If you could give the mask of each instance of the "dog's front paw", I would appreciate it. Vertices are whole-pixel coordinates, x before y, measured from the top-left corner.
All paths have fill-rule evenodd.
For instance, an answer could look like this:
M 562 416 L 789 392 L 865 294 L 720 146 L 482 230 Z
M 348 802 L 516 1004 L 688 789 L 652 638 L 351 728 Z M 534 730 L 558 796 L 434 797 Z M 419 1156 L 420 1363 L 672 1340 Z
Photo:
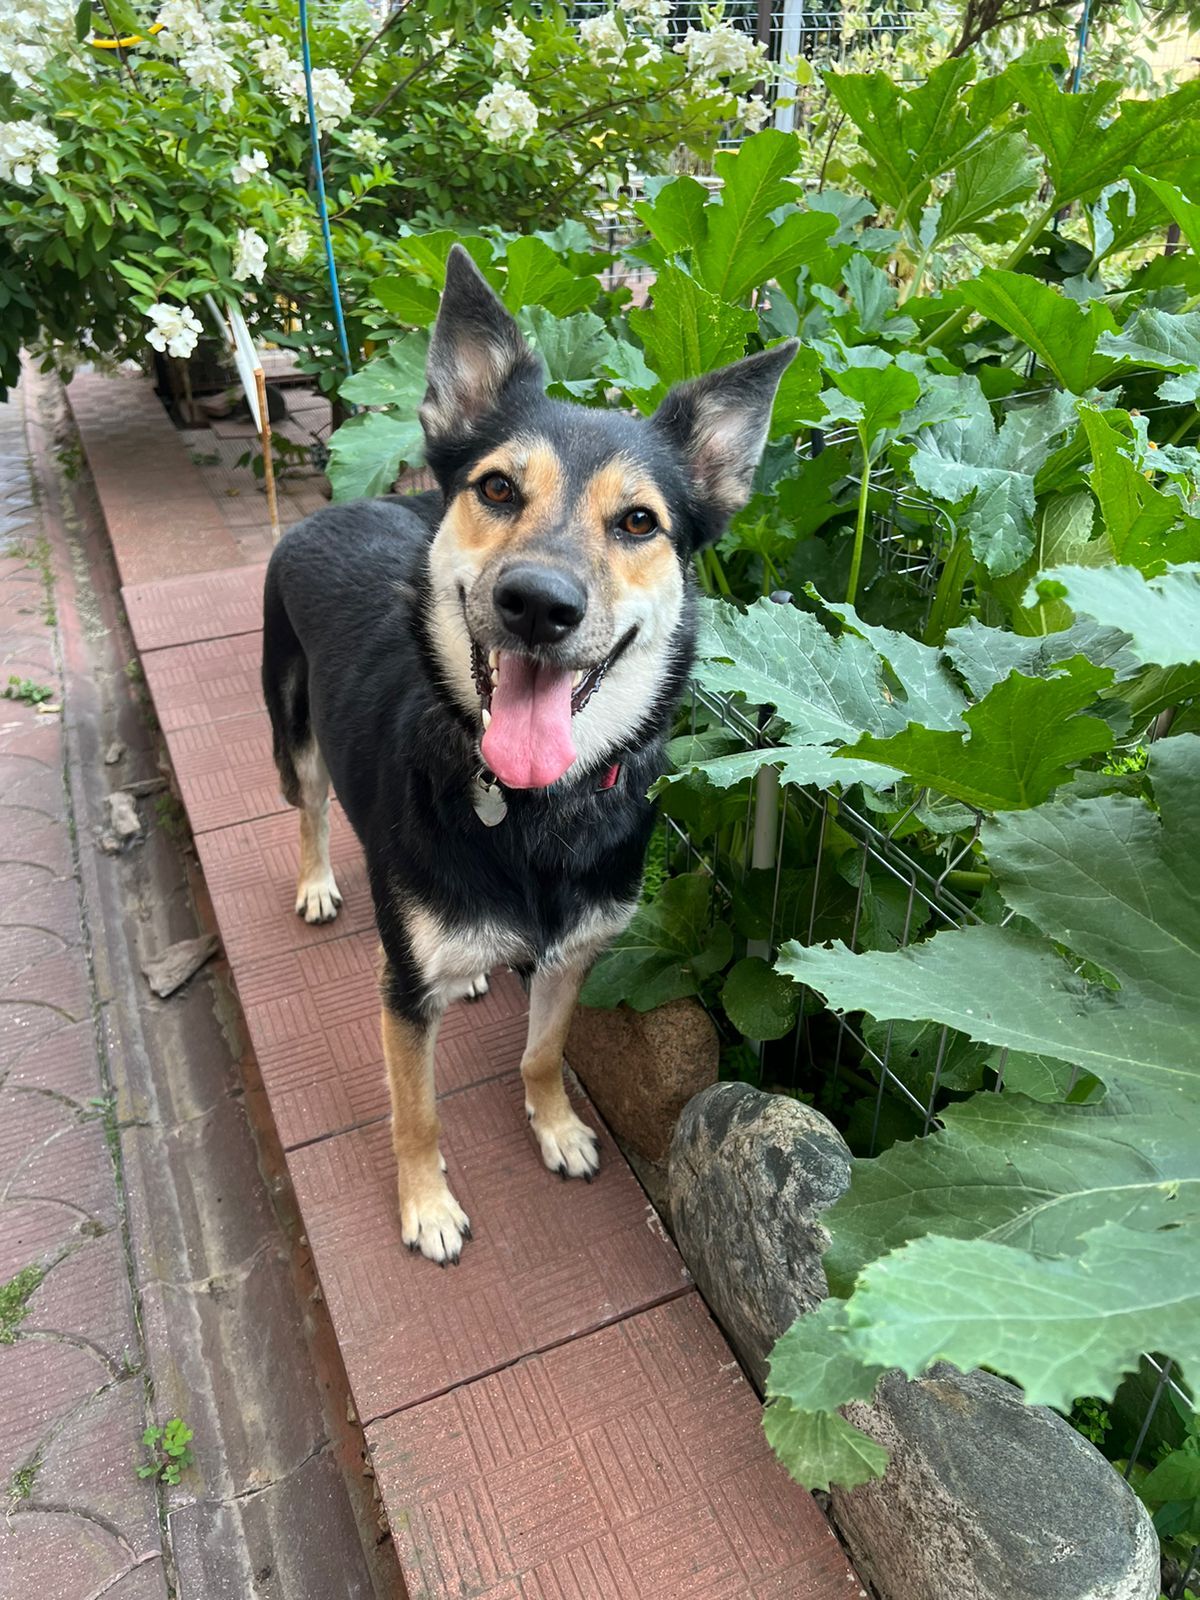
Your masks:
M 471 1237 L 469 1219 L 443 1181 L 441 1188 L 418 1198 L 406 1197 L 402 1189 L 400 1198 L 401 1236 L 408 1248 L 443 1266 L 457 1264 L 464 1242 Z
M 297 915 L 302 916 L 307 923 L 314 924 L 328 923 L 335 919 L 342 904 L 342 897 L 331 874 L 301 882 L 298 886 L 295 908 Z
M 540 1118 L 527 1105 L 527 1111 L 546 1166 L 562 1177 L 583 1178 L 590 1182 L 599 1167 L 598 1136 L 570 1110 L 556 1120 Z

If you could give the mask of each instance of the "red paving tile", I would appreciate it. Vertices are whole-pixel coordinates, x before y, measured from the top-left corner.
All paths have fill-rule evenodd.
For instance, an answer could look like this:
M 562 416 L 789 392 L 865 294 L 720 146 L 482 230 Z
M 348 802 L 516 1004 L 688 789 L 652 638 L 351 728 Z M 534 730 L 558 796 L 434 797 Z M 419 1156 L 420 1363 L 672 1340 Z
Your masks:
M 295 826 L 295 813 L 281 795 L 277 770 L 273 761 L 270 722 L 265 710 L 256 710 L 205 726 L 178 728 L 170 741 L 172 764 L 194 834 L 286 811 Z
M 160 725 L 166 734 L 185 728 L 208 725 L 264 708 L 260 677 L 261 643 L 257 631 L 149 652 L 142 661 Z
M 388 1115 L 389 1104 L 381 1049 L 377 943 L 373 933 L 328 940 L 263 960 L 238 961 L 236 986 L 283 1146 L 294 1146 Z M 497 971 L 488 994 L 479 1003 L 452 1005 L 442 1022 L 437 1044 L 437 1078 L 439 1093 L 451 1092 L 518 1069 L 526 1034 L 526 1000 L 519 981 L 509 972 Z
M 762 1436 L 759 1405 L 695 1292 L 371 1425 L 368 1437 L 411 1600 L 457 1595 L 499 1600 L 679 1600 L 737 1597 L 848 1600 L 861 1592 L 829 1527 L 811 1498 L 790 1481 L 771 1455 Z
M 262 594 L 265 562 L 187 577 L 127 585 L 121 592 L 136 644 L 141 652 L 258 631 L 262 622 Z
M 527 1125 L 520 1079 L 513 1073 L 446 1097 L 440 1107 L 448 1181 L 472 1221 L 473 1237 L 456 1269 L 443 1270 L 407 1250 L 401 1241 L 389 1125 L 383 1122 L 290 1152 L 288 1163 L 358 1411 L 364 1421 L 406 1407 L 517 1359 L 679 1293 L 689 1280 L 638 1183 L 589 1105 L 578 1096 L 580 1112 L 601 1132 L 601 1171 L 594 1183 L 566 1182 L 545 1169 Z

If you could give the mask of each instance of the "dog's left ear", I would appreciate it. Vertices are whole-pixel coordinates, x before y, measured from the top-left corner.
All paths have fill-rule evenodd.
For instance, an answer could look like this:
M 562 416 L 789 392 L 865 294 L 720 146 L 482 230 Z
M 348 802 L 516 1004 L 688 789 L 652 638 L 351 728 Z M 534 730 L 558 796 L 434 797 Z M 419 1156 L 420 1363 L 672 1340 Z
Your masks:
M 539 358 L 527 343 L 517 325 L 461 245 L 455 244 L 448 255 L 445 286 L 431 339 L 426 368 L 427 390 L 418 412 L 429 449 L 430 464 L 436 466 L 436 455 L 467 441 L 477 424 L 498 406 L 505 389 L 516 380 L 530 380 L 544 386 L 544 372 Z
M 799 349 L 799 341 L 791 340 L 769 350 L 750 356 L 702 377 L 675 386 L 668 393 L 650 421 L 683 455 L 701 524 L 700 545 L 719 538 L 730 517 L 746 503 L 768 433 L 772 407 L 782 375 Z

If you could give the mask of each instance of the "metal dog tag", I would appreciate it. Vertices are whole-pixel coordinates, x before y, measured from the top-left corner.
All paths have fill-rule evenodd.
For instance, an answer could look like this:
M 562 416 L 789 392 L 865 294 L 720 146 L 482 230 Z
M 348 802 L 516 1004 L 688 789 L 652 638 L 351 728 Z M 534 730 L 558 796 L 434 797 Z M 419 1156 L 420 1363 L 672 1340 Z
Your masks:
M 485 826 L 494 827 L 503 821 L 507 814 L 507 803 L 499 783 L 485 769 L 476 776 L 473 784 L 472 803 L 478 815 Z M 491 778 L 490 782 L 485 780 Z

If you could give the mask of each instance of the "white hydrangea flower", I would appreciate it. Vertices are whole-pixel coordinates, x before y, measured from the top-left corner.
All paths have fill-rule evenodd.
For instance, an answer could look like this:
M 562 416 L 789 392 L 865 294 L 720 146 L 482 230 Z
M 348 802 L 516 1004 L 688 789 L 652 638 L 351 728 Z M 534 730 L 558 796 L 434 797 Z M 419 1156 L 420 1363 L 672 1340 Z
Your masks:
M 239 228 L 236 249 L 231 275 L 236 280 L 254 279 L 261 282 L 265 271 L 267 255 L 267 244 L 262 235 L 254 228 Z
M 39 75 L 55 55 L 74 48 L 73 11 L 69 0 L 22 0 L 20 7 L 10 4 L 0 7 L 0 74 L 9 74 L 17 88 L 27 88 L 35 84 Z
M 154 18 L 155 26 L 164 31 L 155 36 L 159 47 L 167 54 L 179 54 L 195 45 L 212 39 L 212 25 L 200 5 L 194 0 L 165 0 Z
M 289 261 L 297 264 L 302 263 L 307 258 L 313 242 L 313 238 L 310 229 L 302 218 L 295 218 L 279 236 L 279 242 Z
M 683 41 L 675 46 L 675 52 L 684 56 L 689 70 L 702 80 L 710 80 L 723 76 L 755 72 L 762 74 L 766 71 L 766 47 L 758 43 L 742 30 L 736 29 L 727 21 L 719 21 L 707 30 L 699 31 L 689 28 Z
M 668 30 L 672 5 L 671 0 L 617 0 L 618 7 L 630 19 L 658 36 L 665 36 Z
M 22 187 L 31 187 L 35 173 L 48 174 L 57 173 L 60 142 L 52 131 L 33 120 L 26 119 L 0 124 L 0 181 L 13 183 Z
M 267 88 L 275 93 L 284 94 L 298 70 L 298 65 L 290 56 L 282 40 L 273 34 L 251 43 L 250 52 L 254 58 L 257 70 Z
M 346 136 L 346 144 L 353 155 L 364 162 L 374 163 L 380 160 L 386 150 L 386 141 L 371 129 L 359 127 Z
M 770 107 L 761 95 L 742 98 L 737 104 L 737 117 L 748 133 L 753 134 L 761 130 L 770 116 Z
M 510 18 L 502 28 L 492 28 L 493 62 L 499 67 L 511 67 L 520 77 L 527 73 L 529 60 L 534 47 L 533 42 Z
M 268 170 L 268 158 L 261 149 L 255 149 L 250 152 L 237 157 L 231 169 L 231 178 L 234 184 L 241 185 L 253 180 L 260 174 L 266 174 Z
M 623 59 L 628 41 L 617 20 L 615 12 L 607 11 L 581 20 L 578 25 L 578 34 L 581 42 L 592 61 L 597 64 Z
M 526 91 L 509 82 L 500 82 L 495 90 L 482 97 L 475 110 L 475 116 L 490 143 L 521 147 L 538 125 L 538 108 Z
M 233 105 L 233 92 L 239 82 L 239 75 L 231 60 L 212 38 L 195 44 L 179 57 L 180 64 L 192 87 L 202 91 L 208 91 L 217 96 L 220 108 L 227 112 Z
M 332 132 L 353 114 L 353 96 L 349 86 L 334 68 L 314 68 L 312 72 L 313 101 L 318 123 L 323 132 Z M 303 68 L 300 63 L 292 63 L 293 69 L 292 75 L 281 91 L 283 99 L 291 105 L 291 121 L 296 122 L 307 118 L 307 98 Z
M 155 350 L 186 359 L 193 353 L 204 325 L 190 307 L 159 302 L 149 307 L 146 314 L 155 325 L 147 335 L 147 341 Z

